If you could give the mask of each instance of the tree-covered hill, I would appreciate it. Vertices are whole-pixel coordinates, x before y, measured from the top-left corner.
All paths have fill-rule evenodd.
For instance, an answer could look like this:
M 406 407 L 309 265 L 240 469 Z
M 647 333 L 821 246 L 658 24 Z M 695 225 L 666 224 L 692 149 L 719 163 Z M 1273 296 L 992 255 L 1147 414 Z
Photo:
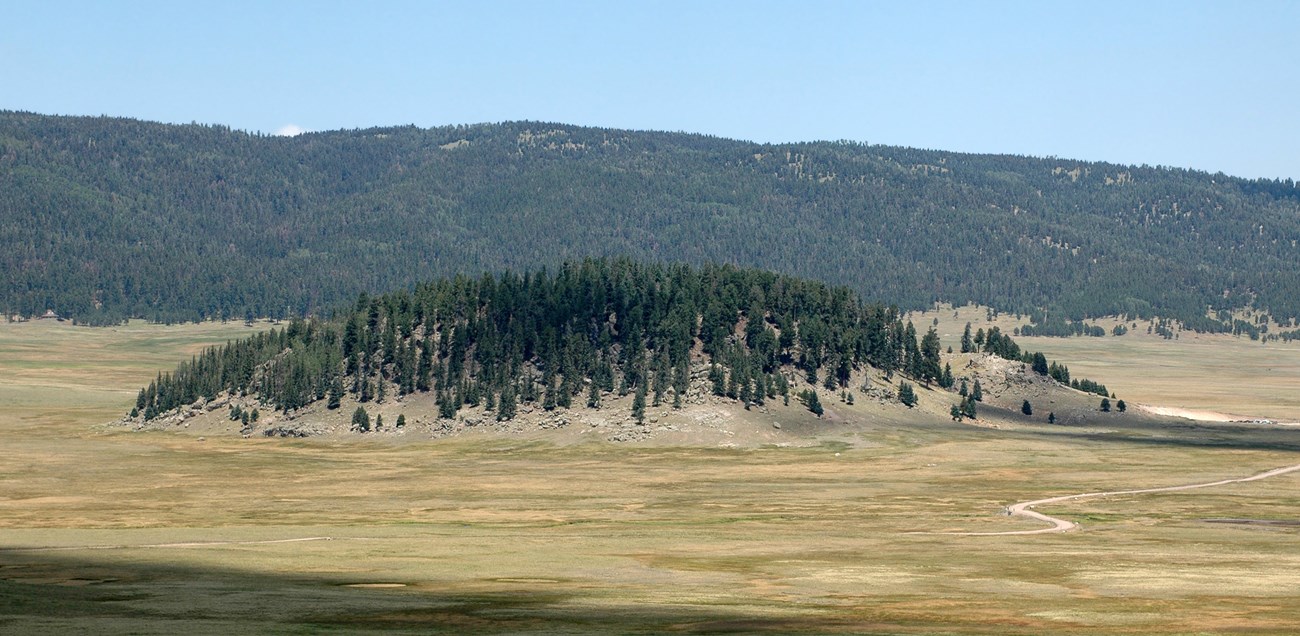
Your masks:
M 222 127 L 0 112 L 0 310 L 31 315 L 50 308 L 84 322 L 106 322 L 134 316 L 163 320 L 300 315 L 333 309 L 364 291 L 401 290 L 431 277 L 535 268 L 586 256 L 626 255 L 641 260 L 727 263 L 765 268 L 848 286 L 868 298 L 908 308 L 973 301 L 1020 313 L 1039 309 L 1070 318 L 1122 313 L 1176 317 L 1196 328 L 1219 328 L 1204 312 L 1252 305 L 1286 321 L 1300 316 L 1300 195 L 1292 182 L 1250 181 L 1192 171 L 828 142 L 770 145 L 685 134 L 612 130 L 528 122 L 422 129 L 413 127 L 323 132 L 289 138 L 252 135 Z
M 419 393 L 434 394 L 440 417 L 453 418 L 462 407 L 484 407 L 502 421 L 513 418 L 520 403 L 545 409 L 596 408 L 609 396 L 634 394 L 633 415 L 640 419 L 647 405 L 682 407 L 692 379 L 706 372 L 713 393 L 748 405 L 779 399 L 787 405 L 793 392 L 819 413 L 815 387 L 845 392 L 861 370 L 901 373 L 921 383 L 955 391 L 953 371 L 942 361 L 939 337 L 932 327 L 920 338 L 911 322 L 903 322 L 896 308 L 863 303 L 849 289 L 762 271 L 722 265 L 641 264 L 625 259 L 587 259 L 558 269 L 443 279 L 380 296 L 360 295 L 351 309 L 328 320 L 294 319 L 288 326 L 207 350 L 140 390 L 131 418 L 150 419 L 223 396 L 252 396 L 256 403 L 289 413 L 325 400 L 327 409 L 339 408 L 345 399 L 360 404 Z M 968 329 L 961 342 L 962 353 L 979 351 L 1032 365 L 1035 372 L 1078 389 L 1107 395 L 1104 386 L 1069 376 L 1068 368 L 1021 349 L 997 328 L 971 335 Z M 974 417 L 973 401 L 962 400 L 967 416 Z
M 140 390 L 134 415 L 147 419 L 219 394 L 256 395 L 260 403 L 288 412 L 325 399 L 333 409 L 347 395 L 361 403 L 420 392 L 435 393 L 442 417 L 453 417 L 462 406 L 484 404 L 501 419 L 511 419 L 518 403 L 540 403 L 546 410 L 578 404 L 597 408 L 603 395 L 636 393 L 640 404 L 670 402 L 679 407 L 695 366 L 707 364 L 717 393 L 752 403 L 790 395 L 790 377 L 846 388 L 854 370 L 868 365 L 888 371 L 901 370 L 924 381 L 940 381 L 938 340 L 931 330 L 922 348 L 911 323 L 903 324 L 896 309 L 863 304 L 846 288 L 729 266 L 643 265 L 624 260 L 588 260 L 563 266 L 557 271 L 445 279 L 381 296 L 360 295 L 351 310 L 329 320 L 294 320 L 288 327 L 210 349 Z

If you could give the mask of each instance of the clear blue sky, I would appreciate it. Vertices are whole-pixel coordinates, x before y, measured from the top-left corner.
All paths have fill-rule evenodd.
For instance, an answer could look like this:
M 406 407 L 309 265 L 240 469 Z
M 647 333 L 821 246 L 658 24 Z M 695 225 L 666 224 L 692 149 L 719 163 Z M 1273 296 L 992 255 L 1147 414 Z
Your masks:
M 420 126 L 526 119 L 634 129 L 678 130 L 760 141 L 841 139 L 962 151 L 1027 154 L 1188 167 L 1251 177 L 1300 177 L 1300 2 L 919 2 L 627 2 L 337 2 L 241 1 L 83 2 L 0 0 L 0 108 L 55 114 L 104 114 L 170 122 L 204 122 L 269 133 L 290 125 L 316 130 L 414 123 Z

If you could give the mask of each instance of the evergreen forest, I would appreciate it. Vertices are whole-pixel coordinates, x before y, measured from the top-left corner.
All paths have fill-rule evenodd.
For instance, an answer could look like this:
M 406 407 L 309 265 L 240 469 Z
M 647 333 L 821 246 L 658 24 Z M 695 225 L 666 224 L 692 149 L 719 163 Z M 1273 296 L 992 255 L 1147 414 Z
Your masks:
M 756 267 L 848 287 L 870 301 L 912 310 L 940 302 L 987 304 L 1002 311 L 1047 317 L 1046 333 L 1102 314 L 1170 318 L 1202 332 L 1234 329 L 1229 311 L 1250 306 L 1292 327 L 1300 314 L 1300 191 L 1291 181 L 1248 180 L 1187 170 L 1005 155 L 980 155 L 844 142 L 762 144 L 682 133 L 642 132 L 523 122 L 433 128 L 391 127 L 274 137 L 207 125 L 169 125 L 129 119 L 49 116 L 6 111 L 0 119 L 0 312 L 32 316 L 50 309 L 84 324 L 110 324 L 135 316 L 164 322 L 222 318 L 325 316 L 364 293 L 409 292 L 412 307 L 430 308 L 419 281 L 557 266 L 584 257 L 627 256 L 642 262 L 720 263 Z M 553 325 L 557 344 L 565 339 L 562 323 Z
M 724 265 L 641 264 L 625 259 L 588 259 L 549 270 L 442 279 L 380 296 L 360 295 L 349 310 L 328 319 L 294 319 L 285 326 L 207 350 L 140 390 L 133 415 L 148 419 L 219 394 L 256 395 L 261 404 L 287 413 L 325 399 L 329 408 L 338 408 L 345 396 L 363 403 L 420 392 L 435 394 L 441 417 L 453 418 L 461 407 L 481 405 L 506 421 L 521 403 L 545 408 L 598 408 L 605 396 L 635 394 L 634 404 L 679 407 L 694 374 L 706 374 L 714 394 L 752 405 L 779 398 L 788 404 L 793 384 L 823 386 L 835 392 L 849 387 L 855 372 L 868 367 L 913 378 L 918 382 L 952 389 L 952 370 L 940 367 L 940 341 L 932 328 L 920 338 L 911 322 L 903 323 L 897 308 L 864 303 L 848 289 L 767 272 Z M 1023 354 L 1008 336 L 980 331 L 969 346 L 1002 356 L 1034 362 L 1043 354 Z

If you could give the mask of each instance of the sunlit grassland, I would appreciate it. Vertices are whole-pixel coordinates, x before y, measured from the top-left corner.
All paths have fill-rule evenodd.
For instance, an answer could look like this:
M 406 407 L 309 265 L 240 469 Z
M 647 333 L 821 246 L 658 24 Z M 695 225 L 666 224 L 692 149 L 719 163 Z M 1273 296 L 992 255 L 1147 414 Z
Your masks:
M 1228 413 L 1235 415 L 1300 423 L 1300 342 L 1258 342 L 1242 336 L 1180 332 L 1176 341 L 1146 333 L 1148 322 L 1119 321 L 1113 318 L 1090 321 L 1107 329 L 1106 337 L 1014 337 L 1022 349 L 1044 352 L 1049 358 L 1068 364 L 1073 376 L 1097 380 L 1130 402 Z M 963 327 L 968 321 L 974 330 L 996 326 L 1007 334 L 1028 321 L 1003 313 L 990 322 L 983 307 L 950 308 L 911 315 L 922 332 L 938 319 L 937 329 L 945 346 L 959 347 Z M 1111 329 L 1121 322 L 1131 330 L 1123 336 L 1111 336 Z
M 1067 493 L 1175 484 L 1240 476 L 1300 461 L 1300 454 L 1280 449 L 1290 432 L 1249 429 L 1225 445 L 1154 442 L 1140 431 L 1114 437 L 1065 427 L 1019 426 L 1012 430 L 964 427 L 865 425 L 848 442 L 747 449 L 548 443 L 544 437 L 455 439 L 436 441 L 277 440 L 116 431 L 97 426 L 127 409 L 139 384 L 205 344 L 252 331 L 240 325 L 133 326 L 116 332 L 30 324 L 0 326 L 0 597 L 0 633 L 192 633 L 366 631 L 425 633 L 591 633 L 844 632 L 1030 634 L 1053 633 L 1293 633 L 1300 624 L 1300 527 L 1208 524 L 1219 517 L 1295 520 L 1300 509 L 1300 475 L 1189 492 L 1116 497 L 1060 504 L 1043 511 L 1081 521 L 1083 532 L 1041 536 L 962 537 L 917 531 L 990 531 L 1038 527 L 998 513 L 1010 502 Z M 1188 435 L 1213 440 L 1219 428 L 1186 428 Z M 1060 354 L 1074 370 L 1085 361 Z

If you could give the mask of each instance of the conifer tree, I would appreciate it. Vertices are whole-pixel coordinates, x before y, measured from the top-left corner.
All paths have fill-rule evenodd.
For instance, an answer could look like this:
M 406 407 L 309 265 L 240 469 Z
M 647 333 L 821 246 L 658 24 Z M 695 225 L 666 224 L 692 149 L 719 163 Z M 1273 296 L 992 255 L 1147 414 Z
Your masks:
M 638 384 L 638 386 L 633 398 L 632 409 L 632 416 L 639 425 L 644 422 L 646 403 L 646 395 L 647 393 L 645 383 Z
M 1045 356 L 1040 352 L 1035 352 L 1032 357 L 1032 368 L 1035 373 L 1039 375 L 1049 375 L 1049 366 Z
M 337 375 L 331 380 L 328 396 L 327 409 L 332 410 L 340 408 L 341 404 L 341 399 L 344 391 L 341 378 Z
M 721 397 L 726 395 L 726 383 L 725 376 L 722 367 L 715 363 L 710 366 L 709 377 L 712 384 L 712 391 L 715 396 Z
M 370 429 L 370 419 L 364 407 L 358 406 L 354 412 L 351 421 L 353 430 L 361 432 L 368 432 Z
M 551 411 L 555 409 L 557 405 L 557 390 L 552 380 L 546 382 L 546 386 L 543 399 L 542 408 L 547 411 Z
M 824 409 L 821 403 L 818 395 L 815 389 L 805 389 L 799 393 L 800 398 L 804 403 L 808 410 L 819 417 L 824 413 Z
M 1021 408 L 1022 414 L 1030 417 L 1033 413 L 1032 406 L 1027 399 L 1023 401 Z
M 515 417 L 517 410 L 515 386 L 513 382 L 507 381 L 501 392 L 497 412 L 497 421 L 508 421 Z
M 904 381 L 900 383 L 898 393 L 899 401 L 906 406 L 911 408 L 916 404 L 917 400 L 913 387 L 911 384 Z
M 940 339 L 934 328 L 930 327 L 920 343 L 920 353 L 921 359 L 919 376 L 928 386 L 929 382 L 941 380 L 942 372 L 940 365 Z

